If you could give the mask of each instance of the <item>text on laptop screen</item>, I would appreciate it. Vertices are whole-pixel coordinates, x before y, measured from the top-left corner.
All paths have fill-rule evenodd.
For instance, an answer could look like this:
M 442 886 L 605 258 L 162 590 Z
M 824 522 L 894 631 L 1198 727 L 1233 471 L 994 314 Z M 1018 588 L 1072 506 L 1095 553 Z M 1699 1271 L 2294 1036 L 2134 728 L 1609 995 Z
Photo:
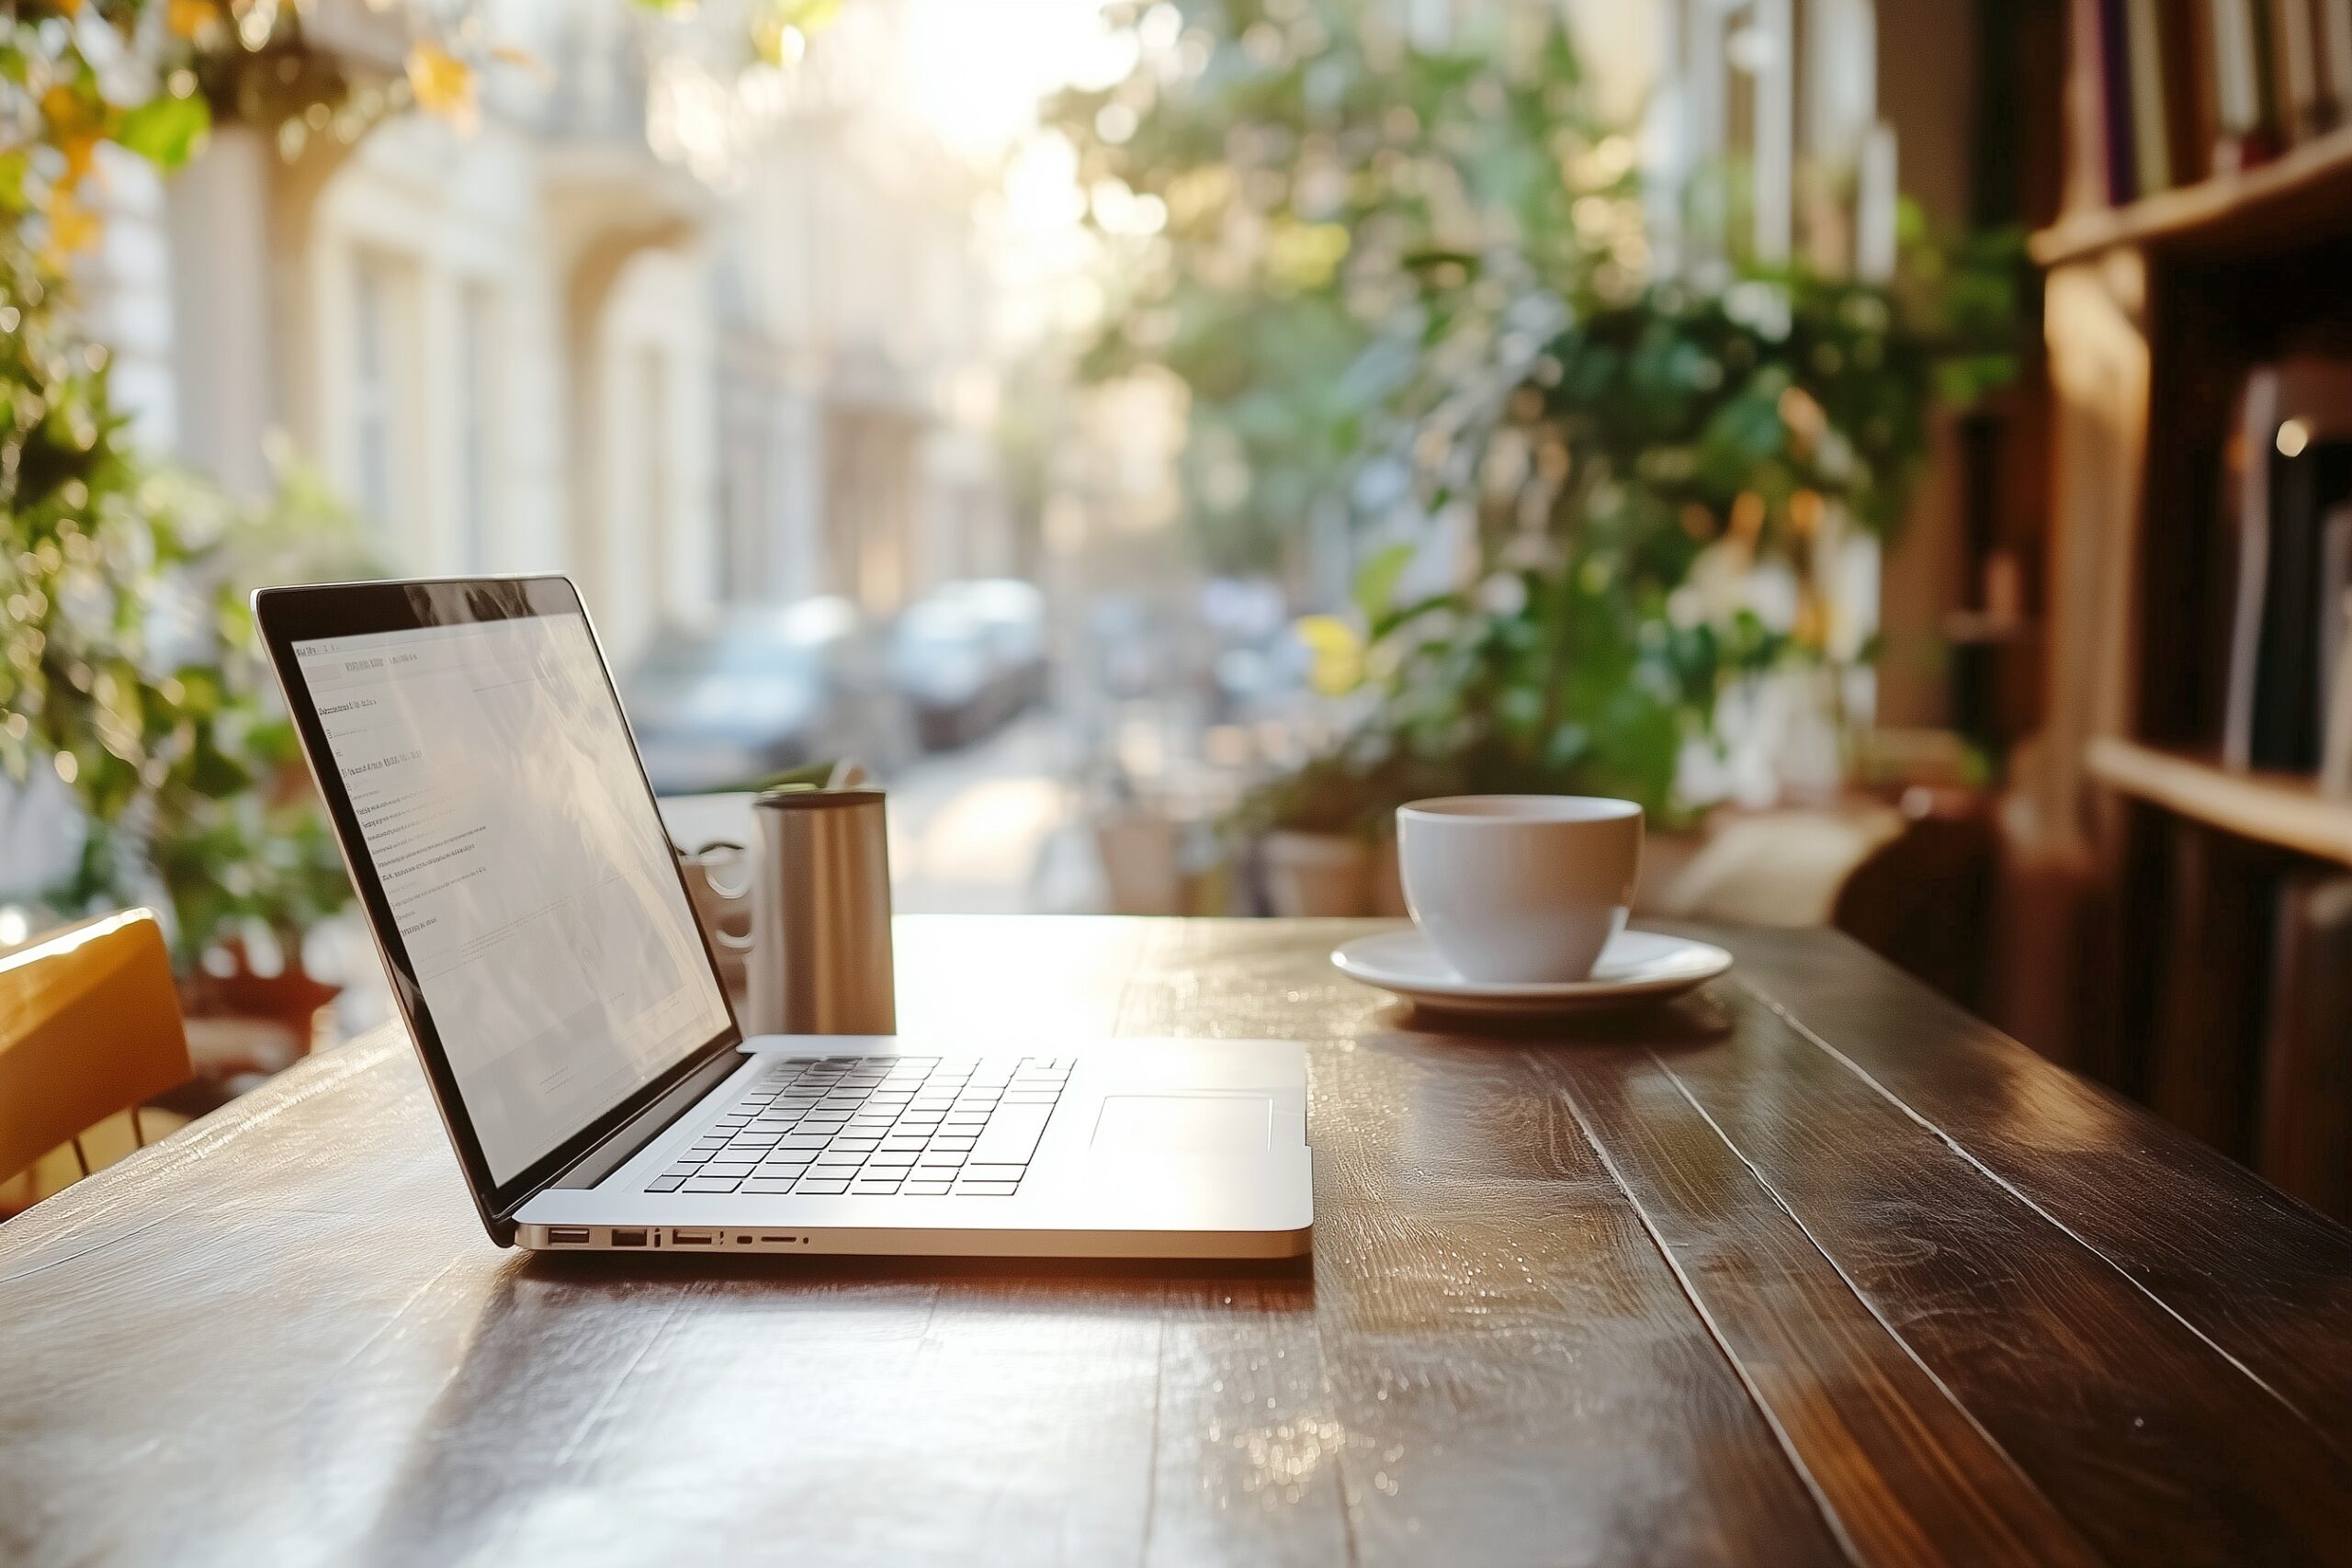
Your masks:
M 730 1021 L 585 621 L 561 615 L 303 641 L 295 650 L 361 831 L 494 1182 L 504 1182 L 720 1032 Z

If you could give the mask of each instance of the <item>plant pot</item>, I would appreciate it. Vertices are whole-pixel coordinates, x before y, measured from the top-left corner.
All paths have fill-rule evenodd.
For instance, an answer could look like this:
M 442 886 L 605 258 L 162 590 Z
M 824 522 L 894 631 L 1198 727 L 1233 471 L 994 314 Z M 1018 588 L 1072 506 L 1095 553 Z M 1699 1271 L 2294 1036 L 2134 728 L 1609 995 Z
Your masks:
M 1145 807 L 1133 807 L 1102 814 L 1093 826 L 1097 848 L 1107 884 L 1111 912 L 1125 915 L 1176 915 L 1187 912 L 1185 887 L 1179 861 L 1182 826 L 1163 813 Z
M 1267 835 L 1261 845 L 1266 890 L 1272 913 L 1279 917 L 1352 917 L 1367 913 L 1373 856 L 1372 847 L 1353 836 L 1277 830 Z
M 276 975 L 257 975 L 246 962 L 241 943 L 224 943 L 237 962 L 233 971 L 224 975 L 198 970 L 180 978 L 180 1000 L 192 1059 L 198 1078 L 240 1090 L 283 1069 L 311 1052 L 319 1038 L 319 1014 L 341 993 L 342 987 L 311 978 L 296 958 Z

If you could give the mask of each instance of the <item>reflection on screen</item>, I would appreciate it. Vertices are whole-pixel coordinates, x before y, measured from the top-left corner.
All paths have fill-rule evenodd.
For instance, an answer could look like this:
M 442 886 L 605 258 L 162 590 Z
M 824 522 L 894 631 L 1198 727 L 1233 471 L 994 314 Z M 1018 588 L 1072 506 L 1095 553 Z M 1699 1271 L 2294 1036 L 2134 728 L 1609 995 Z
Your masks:
M 295 649 L 339 772 L 494 1181 L 503 1183 L 724 1029 L 729 1020 L 584 620 L 563 615 L 307 641 Z

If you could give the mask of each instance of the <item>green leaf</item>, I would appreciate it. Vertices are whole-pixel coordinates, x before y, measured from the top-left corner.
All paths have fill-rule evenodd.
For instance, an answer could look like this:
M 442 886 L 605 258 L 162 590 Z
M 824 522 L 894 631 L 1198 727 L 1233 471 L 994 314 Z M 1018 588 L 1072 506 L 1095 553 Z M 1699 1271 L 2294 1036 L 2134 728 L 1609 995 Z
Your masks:
M 1368 621 L 1378 621 L 1393 607 L 1396 586 L 1417 552 L 1410 543 L 1397 543 L 1374 554 L 1357 572 L 1353 586 L 1353 601 Z
M 167 171 L 181 167 L 199 147 L 211 128 L 209 103 L 198 94 L 186 97 L 159 96 L 126 113 L 115 136 L 121 145 Z
M 1464 606 L 1461 595 L 1451 592 L 1430 596 L 1380 614 L 1371 618 L 1367 630 L 1367 639 L 1372 642 L 1380 642 L 1422 616 L 1440 611 L 1460 612 Z

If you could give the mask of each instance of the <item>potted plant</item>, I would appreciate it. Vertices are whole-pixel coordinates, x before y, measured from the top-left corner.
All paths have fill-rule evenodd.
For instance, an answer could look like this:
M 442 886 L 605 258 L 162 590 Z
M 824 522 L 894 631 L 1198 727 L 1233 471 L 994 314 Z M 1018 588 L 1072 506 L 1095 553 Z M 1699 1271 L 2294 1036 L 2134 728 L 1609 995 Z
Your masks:
M 1135 254 L 1128 291 L 1083 363 L 1099 378 L 1150 367 L 1184 383 L 1191 431 L 1182 463 L 1187 516 L 1211 564 L 1277 570 L 1366 552 L 1357 593 L 1374 704 L 1335 753 L 1263 788 L 1236 827 L 1322 837 L 1310 851 L 1284 842 L 1274 881 L 1345 889 L 1351 854 L 1330 841 L 1385 811 L 1359 754 L 1391 754 L 1479 790 L 1593 791 L 1641 800 L 1656 827 L 1686 825 L 1711 794 L 1692 775 L 1726 770 L 1732 724 L 1772 681 L 1819 694 L 1834 775 L 1841 704 L 1877 649 L 1873 630 L 1841 587 L 1900 517 L 1933 400 L 1961 401 L 2008 372 L 2018 253 L 2014 235 L 1990 235 L 1943 254 L 1925 246 L 1907 209 L 1905 267 L 1888 285 L 1727 259 L 1686 280 L 1655 271 L 1632 138 L 1593 114 L 1571 41 L 1552 6 L 1497 6 L 1430 48 L 1353 0 L 1310 0 L 1283 19 L 1210 16 L 1119 85 L 1064 96 L 1053 118 L 1075 145 L 1106 243 Z
M 189 1014 L 263 1021 L 269 1027 L 221 1029 L 207 1069 L 224 1077 L 277 1066 L 310 1044 L 310 1019 L 335 992 L 304 973 L 302 934 L 348 901 L 350 892 L 258 647 L 244 594 L 257 581 L 367 574 L 373 569 L 355 526 L 311 480 L 283 465 L 278 493 L 263 508 L 243 508 L 192 477 L 147 463 L 125 446 L 107 409 L 103 357 L 64 348 L 50 317 L 28 312 L 14 368 L 64 396 L 40 424 L 14 432 L 20 457 L 0 504 L 7 547 L 0 576 L 14 614 L 0 657 L 0 755 L 18 809 L 40 807 L 29 786 L 40 771 L 70 809 L 79 845 L 64 875 L 29 893 L 61 919 L 145 901 L 165 908 Z
M 1717 702 L 1724 693 L 1778 671 L 1812 670 L 1832 705 L 1876 649 L 1874 626 L 1848 612 L 1840 580 L 1874 563 L 1875 540 L 1895 526 L 1926 450 L 1925 414 L 1937 397 L 1962 402 L 2007 375 L 2008 248 L 1997 240 L 1933 267 L 1939 288 L 1914 295 L 1792 269 L 1750 276 L 1713 294 L 1663 282 L 1619 301 L 1588 296 L 1490 419 L 1454 425 L 1448 442 L 1467 446 L 1467 461 L 1436 465 L 1432 506 L 1459 505 L 1476 525 L 1472 569 L 1434 591 L 1404 590 L 1418 546 L 1401 543 L 1373 560 L 1358 583 L 1379 681 L 1374 723 L 1412 754 L 1454 760 L 1479 791 L 1576 791 L 1633 797 L 1666 826 L 1687 820 L 1695 803 L 1682 789 L 1689 769 L 1720 749 Z M 1449 478 L 1465 471 L 1481 477 L 1464 495 Z
M 1270 913 L 1286 916 L 1401 915 L 1405 909 L 1395 861 L 1395 808 L 1414 799 L 1459 791 L 1465 776 L 1448 761 L 1415 755 L 1377 726 L 1366 726 L 1336 750 L 1262 784 L 1247 795 L 1224 825 L 1229 840 L 1238 842 L 1242 858 L 1254 858 Z
M 244 60 L 257 40 L 233 33 L 225 9 L 134 2 L 96 11 L 68 5 L 34 5 L 0 24 L 0 74 L 24 113 L 23 137 L 0 157 L 0 795 L 46 839 L 64 841 L 64 867 L 10 866 L 14 887 L 59 917 L 146 901 L 165 907 L 192 1003 L 205 1007 L 199 957 L 242 947 L 247 931 L 276 930 L 299 972 L 299 930 L 349 897 L 331 846 L 311 810 L 291 739 L 253 650 L 239 589 L 264 572 L 252 553 L 277 521 L 318 545 L 316 496 L 291 489 L 259 516 L 155 462 L 130 441 L 108 392 L 107 351 L 78 330 L 68 285 L 72 256 L 96 243 L 102 209 L 83 199 L 101 141 L 172 170 L 194 153 L 210 124 L 213 65 Z M 315 1011 L 319 987 L 298 999 Z

